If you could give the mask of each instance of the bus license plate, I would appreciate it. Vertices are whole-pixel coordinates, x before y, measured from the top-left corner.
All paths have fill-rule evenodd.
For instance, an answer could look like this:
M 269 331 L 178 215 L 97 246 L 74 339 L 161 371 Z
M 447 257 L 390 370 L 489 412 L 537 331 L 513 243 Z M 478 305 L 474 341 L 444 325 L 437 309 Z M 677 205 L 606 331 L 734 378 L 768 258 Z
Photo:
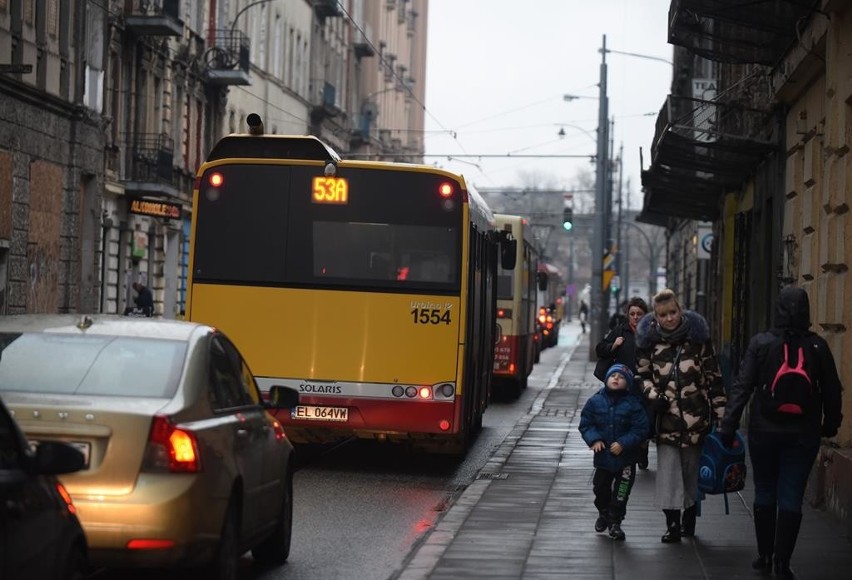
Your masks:
M 318 420 L 344 422 L 348 421 L 348 408 L 334 407 L 310 406 L 301 405 L 294 408 L 291 415 L 292 419 L 311 420 Z

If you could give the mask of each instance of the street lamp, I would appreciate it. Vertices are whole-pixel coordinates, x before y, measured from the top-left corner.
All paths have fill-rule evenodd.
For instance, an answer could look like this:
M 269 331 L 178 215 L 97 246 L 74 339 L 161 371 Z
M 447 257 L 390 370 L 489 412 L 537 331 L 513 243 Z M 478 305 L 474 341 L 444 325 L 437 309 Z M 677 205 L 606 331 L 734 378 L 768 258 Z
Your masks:
M 592 269 L 590 319 L 590 360 L 596 360 L 595 346 L 601 340 L 603 331 L 607 326 L 607 316 L 603 293 L 603 263 L 607 232 L 608 218 L 611 213 L 610 200 L 608 199 L 607 174 L 609 164 L 608 153 L 608 110 L 606 53 L 612 53 L 660 61 L 672 65 L 670 61 L 654 56 L 612 50 L 606 48 L 606 34 L 602 39 L 599 90 L 598 149 L 596 160 L 595 230 L 592 240 Z M 564 100 L 572 100 L 577 95 L 564 95 Z
M 249 9 L 257 5 L 267 3 L 273 0 L 258 0 L 254 2 L 247 5 L 238 11 L 234 18 L 230 27 L 230 33 L 232 37 L 237 23 L 238 18 Z

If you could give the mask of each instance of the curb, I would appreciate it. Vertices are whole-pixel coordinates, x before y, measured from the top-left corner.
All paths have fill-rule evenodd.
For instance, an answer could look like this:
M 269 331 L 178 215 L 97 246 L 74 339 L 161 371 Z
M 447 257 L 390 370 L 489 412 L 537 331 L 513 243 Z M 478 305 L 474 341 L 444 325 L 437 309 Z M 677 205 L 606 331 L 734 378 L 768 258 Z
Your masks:
M 539 414 L 550 391 L 555 387 L 581 341 L 579 336 L 561 358 L 548 383 L 536 397 L 527 413 L 519 420 L 478 473 L 473 481 L 452 504 L 428 534 L 422 539 L 420 544 L 404 562 L 400 572 L 390 577 L 395 580 L 421 580 L 427 578 L 434 569 L 458 533 L 462 526 L 493 480 L 485 475 L 499 473 L 534 418 Z

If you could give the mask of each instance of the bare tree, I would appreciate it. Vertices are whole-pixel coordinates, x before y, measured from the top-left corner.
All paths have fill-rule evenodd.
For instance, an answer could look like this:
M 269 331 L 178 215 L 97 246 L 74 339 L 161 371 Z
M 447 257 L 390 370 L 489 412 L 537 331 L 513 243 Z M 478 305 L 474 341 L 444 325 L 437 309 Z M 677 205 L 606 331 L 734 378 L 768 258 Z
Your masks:
M 528 190 L 547 190 L 562 189 L 559 185 L 559 181 L 555 175 L 539 171 L 530 171 L 522 170 L 518 172 L 519 181 L 522 183 L 522 188 Z
M 573 197 L 573 210 L 575 215 L 584 214 L 590 214 L 594 212 L 595 192 L 595 176 L 590 168 L 579 168 L 575 174 L 572 185 L 568 188 L 568 192 L 572 193 Z

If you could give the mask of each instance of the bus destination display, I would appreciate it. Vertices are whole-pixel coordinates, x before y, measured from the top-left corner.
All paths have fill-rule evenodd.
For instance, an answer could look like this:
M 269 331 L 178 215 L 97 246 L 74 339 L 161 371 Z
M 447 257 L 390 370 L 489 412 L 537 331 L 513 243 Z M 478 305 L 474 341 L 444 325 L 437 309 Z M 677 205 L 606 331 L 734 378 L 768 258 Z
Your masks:
M 320 204 L 337 204 L 344 205 L 348 203 L 348 183 L 347 179 L 339 177 L 314 177 L 313 180 L 312 202 Z

